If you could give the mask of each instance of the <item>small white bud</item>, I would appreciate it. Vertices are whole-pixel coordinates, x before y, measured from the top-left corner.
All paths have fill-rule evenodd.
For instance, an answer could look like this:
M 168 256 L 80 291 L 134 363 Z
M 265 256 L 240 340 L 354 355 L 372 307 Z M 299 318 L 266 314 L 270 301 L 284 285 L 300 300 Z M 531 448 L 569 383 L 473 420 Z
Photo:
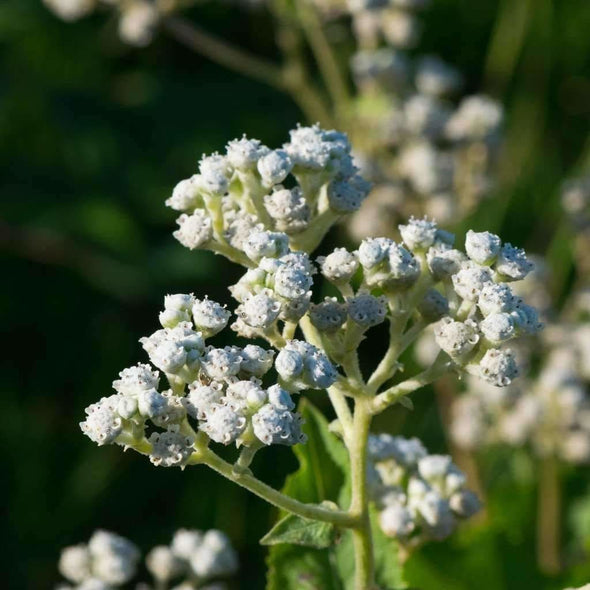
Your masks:
M 203 300 L 195 300 L 192 308 L 192 312 L 195 328 L 202 333 L 204 337 L 210 337 L 222 331 L 226 326 L 231 315 L 231 313 L 220 304 L 205 297 Z
M 523 249 L 516 248 L 507 242 L 500 251 L 495 266 L 495 270 L 507 281 L 523 280 L 534 267 L 534 264 L 528 260 Z
M 263 406 L 252 418 L 252 422 L 254 433 L 259 440 L 267 445 L 274 444 L 293 445 L 305 441 L 306 437 L 301 431 L 302 420 L 299 414 L 280 409 L 276 406 L 270 403 Z
M 477 304 L 484 316 L 496 313 L 510 312 L 516 303 L 516 299 L 510 287 L 504 283 L 496 283 L 490 282 L 483 285 L 482 289 L 479 295 Z
M 161 545 L 153 548 L 146 557 L 146 566 L 151 575 L 157 580 L 162 583 L 168 582 L 182 573 L 184 569 L 183 563 L 172 551 L 170 547 Z
M 86 579 L 91 576 L 91 560 L 88 548 L 85 544 L 80 544 L 73 546 L 65 547 L 61 552 L 58 567 L 60 573 L 69 581 L 78 584 L 82 582 Z
M 338 302 L 336 298 L 327 298 L 321 303 L 316 305 L 312 304 L 309 311 L 309 316 L 312 323 L 316 328 L 322 332 L 330 333 L 338 330 L 343 325 L 346 320 L 347 314 L 347 309 L 345 305 Z
M 455 274 L 452 277 L 453 286 L 455 291 L 460 297 L 469 301 L 476 301 L 485 284 L 492 281 L 492 275 L 488 268 L 479 266 L 473 263 L 465 263 L 461 269 Z
M 463 356 L 472 351 L 479 341 L 479 336 L 476 324 L 469 320 L 463 322 L 453 321 L 450 317 L 445 317 L 435 326 L 435 338 L 437 343 L 441 349 L 455 359 Z
M 200 171 L 203 189 L 215 196 L 222 196 L 228 191 L 231 174 L 231 168 L 226 157 L 216 154 L 209 156 L 204 156 L 199 163 L 199 171 Z
M 255 262 L 259 262 L 263 258 L 267 257 L 272 258 L 280 258 L 289 252 L 289 239 L 287 235 L 283 233 L 264 231 L 253 232 L 244 240 L 243 249 L 246 255 Z
M 203 540 L 203 536 L 202 531 L 186 529 L 179 529 L 174 534 L 171 545 L 171 549 L 174 555 L 183 560 L 189 560 L 195 551 L 201 544 Z
M 262 329 L 269 328 L 277 319 L 281 310 L 281 303 L 274 297 L 274 293 L 270 289 L 265 289 L 259 293 L 250 297 L 236 309 L 236 315 L 249 326 Z
M 386 506 L 384 510 L 379 513 L 379 523 L 381 528 L 386 535 L 393 538 L 405 539 L 415 530 L 415 523 L 409 510 L 404 506 L 398 503 L 394 503 Z
M 204 210 L 200 209 L 196 209 L 192 215 L 183 214 L 176 220 L 180 228 L 173 233 L 174 237 L 183 245 L 191 250 L 203 247 L 212 237 L 212 223 L 210 218 Z
M 266 146 L 262 145 L 260 141 L 255 139 L 249 139 L 245 136 L 240 139 L 231 140 L 227 145 L 226 152 L 227 159 L 230 165 L 237 170 L 246 171 L 254 169 L 259 159 L 264 155 L 270 151 Z
M 469 490 L 460 490 L 452 495 L 449 500 L 450 509 L 461 518 L 470 518 L 481 510 L 481 503 L 475 493 Z
M 387 313 L 387 297 L 378 297 L 368 294 L 361 294 L 347 300 L 347 309 L 349 317 L 357 324 L 364 329 L 367 329 L 383 322 Z
M 246 418 L 225 405 L 214 405 L 208 413 L 206 421 L 201 423 L 200 427 L 213 441 L 227 445 L 236 440 L 246 428 L 247 422 Z
M 249 375 L 256 377 L 261 377 L 268 372 L 272 366 L 275 353 L 273 350 L 266 350 L 256 345 L 249 344 L 244 347 L 241 353 L 242 360 L 240 366 L 240 372 L 244 372 Z
M 98 402 L 87 407 L 85 411 L 87 415 L 86 420 L 80 423 L 80 427 L 83 433 L 100 446 L 106 444 L 110 444 L 115 442 L 117 438 L 123 431 L 124 424 L 122 419 L 118 413 L 118 405 L 120 398 L 117 394 L 109 397 L 104 397 Z
M 268 153 L 259 159 L 257 164 L 257 168 L 262 180 L 262 184 L 266 187 L 269 188 L 282 182 L 288 176 L 291 171 L 293 164 L 287 152 L 283 150 L 273 150 Z
M 156 432 L 152 433 L 148 440 L 152 445 L 152 450 L 149 457 L 151 462 L 156 466 L 171 467 L 179 467 L 184 466 L 192 454 L 194 449 L 193 444 L 194 442 L 192 438 L 181 433 L 177 425 L 173 425 L 164 432 Z
M 477 374 L 486 381 L 498 387 L 504 387 L 510 384 L 514 378 L 518 377 L 518 367 L 514 353 L 510 350 L 489 349 L 479 362 Z
M 264 197 L 265 208 L 273 220 L 277 230 L 291 234 L 299 232 L 303 230 L 308 226 L 311 215 L 310 209 L 304 198 L 300 189 L 297 187 L 292 189 L 284 189 L 276 190 Z
M 418 310 L 426 322 L 431 323 L 436 322 L 449 313 L 449 304 L 447 299 L 438 291 L 434 289 L 429 289 L 424 296 L 424 297 L 417 307 Z
M 486 231 L 482 232 L 476 232 L 469 230 L 466 235 L 465 248 L 467 254 L 470 259 L 479 264 L 485 265 L 489 265 L 493 263 L 499 254 L 501 247 L 501 239 L 496 235 Z
M 174 187 L 172 195 L 165 203 L 168 207 L 180 212 L 190 211 L 202 205 L 201 188 L 201 176 L 196 174 L 191 177 L 181 181 Z
M 479 325 L 479 327 L 482 333 L 488 341 L 494 344 L 498 344 L 512 338 L 515 334 L 515 323 L 511 314 L 505 313 L 495 313 L 487 316 Z
M 436 223 L 425 218 L 419 219 L 411 217 L 407 225 L 399 225 L 399 230 L 405 244 L 412 252 L 421 251 L 425 251 L 433 245 L 437 236 L 437 227 Z
M 359 262 L 355 253 L 348 252 L 345 248 L 338 248 L 326 257 L 321 257 L 317 259 L 319 265 L 322 273 L 325 278 L 335 283 L 346 283 L 350 281 L 358 268 Z
M 182 398 L 182 403 L 189 415 L 199 420 L 205 420 L 209 412 L 212 411 L 214 405 L 219 404 L 224 394 L 222 384 L 213 381 L 208 385 L 204 385 L 198 382 L 195 382 L 189 385 L 189 392 L 186 397 Z
M 202 359 L 201 364 L 202 371 L 210 378 L 219 381 L 226 380 L 237 375 L 240 369 L 241 357 L 236 351 L 229 347 L 221 348 L 208 347 Z
M 429 269 L 435 280 L 439 281 L 449 277 L 459 272 L 466 258 L 464 254 L 458 250 L 450 248 L 445 245 L 437 245 L 428 249 L 427 256 L 427 261 Z

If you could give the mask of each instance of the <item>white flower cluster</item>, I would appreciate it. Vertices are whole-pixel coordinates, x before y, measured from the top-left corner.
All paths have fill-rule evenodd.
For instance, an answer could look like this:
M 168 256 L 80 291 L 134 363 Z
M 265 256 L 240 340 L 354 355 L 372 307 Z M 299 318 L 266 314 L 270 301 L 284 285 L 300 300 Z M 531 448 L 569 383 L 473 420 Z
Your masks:
M 352 58 L 350 66 L 358 92 L 355 98 L 355 117 L 358 121 L 355 142 L 364 148 L 356 156 L 364 175 L 373 182 L 375 188 L 361 211 L 353 216 L 350 231 L 356 239 L 384 235 L 389 237 L 396 221 L 412 214 L 428 214 L 444 222 L 453 223 L 471 211 L 481 200 L 489 195 L 494 185 L 493 174 L 500 145 L 503 110 L 499 103 L 487 96 L 477 94 L 463 97 L 459 102 L 455 98 L 462 84 L 462 77 L 456 69 L 438 57 L 430 55 L 410 56 L 404 51 L 418 44 L 421 28 L 415 13 L 429 2 L 415 2 L 350 0 L 349 4 L 353 17 L 353 28 L 359 48 Z
M 199 173 L 178 183 L 166 204 L 183 214 L 177 220 L 179 227 L 174 236 L 189 249 L 206 248 L 227 253 L 229 247 L 241 252 L 244 247 L 261 257 L 278 257 L 279 249 L 272 253 L 264 249 L 268 244 L 259 242 L 262 238 L 249 239 L 252 234 L 280 231 L 289 236 L 292 244 L 296 244 L 311 232 L 316 232 L 316 221 L 325 223 L 328 218 L 333 224 L 340 216 L 357 210 L 371 188 L 358 174 L 352 160 L 350 144 L 345 134 L 323 130 L 316 125 L 311 127 L 298 127 L 290 132 L 290 141 L 280 149 L 272 150 L 257 140 L 244 137 L 229 142 L 224 155 L 216 154 L 203 157 L 199 164 Z
M 115 6 L 118 12 L 118 32 L 122 41 L 134 46 L 143 47 L 149 44 L 152 40 L 160 18 L 158 3 L 150 0 L 43 0 L 47 7 L 60 18 L 66 21 L 75 21 L 91 13 L 98 5 L 103 4 Z
M 127 584 L 136 574 L 140 553 L 136 546 L 128 540 L 114 533 L 102 530 L 98 530 L 93 534 L 88 543 L 71 546 L 64 548 L 61 553 L 58 567 L 61 574 L 67 581 L 75 586 L 65 585 L 59 587 L 64 590 L 75 588 L 79 590 L 107 590 Z
M 368 479 L 370 492 L 379 512 L 379 523 L 385 534 L 411 546 L 430 540 L 441 540 L 449 536 L 455 529 L 459 521 L 471 517 L 480 510 L 480 503 L 476 495 L 466 487 L 466 477 L 452 461 L 449 455 L 429 455 L 419 440 L 393 436 L 386 434 L 370 435 L 368 450 Z
M 155 465 L 184 467 L 193 453 L 196 434 L 188 419 L 196 421 L 199 430 L 217 443 L 253 446 L 276 444 L 292 445 L 306 440 L 301 430 L 302 420 L 290 395 L 303 389 L 324 389 L 333 384 L 337 376 L 336 370 L 324 353 L 308 343 L 295 340 L 288 341 L 277 357 L 275 367 L 281 383 L 263 386 L 263 379 L 272 367 L 275 352 L 256 345 L 216 347 L 206 344 L 206 338 L 216 334 L 227 325 L 231 313 L 217 303 L 208 299 L 199 300 L 189 294 L 176 294 L 165 297 L 165 308 L 160 317 L 163 328 L 140 340 L 157 370 L 144 363 L 123 370 L 113 384 L 116 393 L 86 408 L 87 419 L 81 423 L 81 430 L 98 445 L 114 443 L 132 447 L 148 454 Z M 171 389 L 159 391 L 160 371 L 165 374 Z M 147 429 L 152 433 L 146 438 Z
M 318 260 L 323 276 L 340 288 L 345 297 L 342 303 L 333 298 L 311 309 L 310 318 L 317 328 L 326 332 L 326 338 L 338 338 L 344 322 L 349 318 L 363 330 L 384 320 L 388 312 L 386 297 L 402 297 L 406 292 L 411 299 L 418 289 L 420 299 L 409 304 L 416 305 L 424 324 L 434 323 L 434 332 L 438 348 L 448 355 L 456 366 L 493 384 L 505 386 L 518 374 L 518 367 L 514 355 L 506 346 L 507 342 L 537 332 L 541 327 L 536 310 L 513 293 L 509 283 L 522 280 L 533 268 L 522 250 L 501 242 L 500 238 L 488 232 L 467 232 L 465 253 L 453 248 L 454 236 L 439 229 L 433 221 L 411 218 L 407 224 L 399 226 L 403 244 L 384 238 L 366 238 L 355 252 L 339 249 Z M 356 297 L 351 297 L 353 276 L 360 280 Z
M 146 556 L 146 567 L 156 582 L 156 588 L 184 579 L 187 581 L 174 588 L 202 588 L 226 588 L 219 581 L 213 586 L 202 586 L 209 581 L 229 577 L 238 570 L 238 557 L 228 537 L 222 532 L 218 530 L 211 530 L 204 532 L 196 530 L 180 529 L 174 535 L 170 545 L 160 545 L 153 548 Z
M 588 360 L 590 353 L 590 331 L 586 323 L 557 330 L 549 328 L 548 340 L 555 340 L 547 350 L 538 376 L 520 380 L 505 390 L 487 384 L 468 382 L 467 393 L 459 397 L 453 406 L 451 430 L 452 437 L 459 446 L 473 450 L 489 445 L 506 444 L 512 446 L 530 445 L 537 455 L 544 456 L 553 456 L 570 463 L 586 463 L 590 461 L 590 398 L 588 394 L 587 383 L 590 377 L 588 370 Z M 535 347 L 544 346 L 535 340 L 521 354 L 530 355 Z
M 200 531 L 196 530 L 179 529 L 174 535 L 171 544 L 155 546 L 147 555 L 145 561 L 147 569 L 153 578 L 155 588 L 170 587 L 169 584 L 179 582 L 172 590 L 228 590 L 222 580 L 232 575 L 238 570 L 238 557 L 228 537 L 219 530 Z M 140 553 L 133 543 L 114 533 L 100 530 L 95 532 L 88 543 L 67 547 L 62 550 L 58 567 L 61 574 L 69 583 L 58 585 L 57 590 L 113 590 L 131 582 L 137 575 Z M 136 586 L 138 590 L 151 590 L 151 585 L 141 583 Z

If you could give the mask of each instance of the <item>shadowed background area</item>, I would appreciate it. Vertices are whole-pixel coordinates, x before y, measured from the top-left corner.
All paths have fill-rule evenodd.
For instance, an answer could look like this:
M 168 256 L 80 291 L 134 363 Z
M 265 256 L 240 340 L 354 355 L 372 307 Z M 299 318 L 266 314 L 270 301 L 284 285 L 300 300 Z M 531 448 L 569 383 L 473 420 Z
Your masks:
M 157 470 L 147 460 L 116 447 L 98 448 L 78 431 L 85 406 L 110 392 L 110 384 L 121 369 L 146 358 L 136 340 L 157 329 L 157 316 L 165 293 L 190 292 L 230 303 L 227 287 L 239 277 L 241 269 L 210 253 L 190 252 L 172 238 L 175 214 L 163 205 L 177 181 L 194 173 L 201 154 L 222 149 L 227 141 L 244 133 L 272 146 L 280 145 L 301 117 L 295 105 L 282 94 L 203 60 L 161 33 L 148 49 L 131 49 L 118 41 L 113 20 L 99 13 L 72 25 L 59 21 L 38 0 L 5 0 L 0 6 L 0 204 L 0 249 L 5 287 L 0 293 L 5 352 L 2 356 L 2 441 L 6 498 L 3 577 L 5 588 L 50 588 L 58 582 L 57 559 L 61 547 L 87 539 L 97 526 L 113 530 L 135 541 L 143 550 L 168 541 L 177 527 L 220 528 L 228 533 L 240 553 L 241 567 L 235 588 L 264 588 L 264 551 L 256 541 L 270 528 L 274 514 L 264 503 L 202 467 Z M 566 240 L 552 238 L 560 231 L 559 184 L 588 162 L 590 6 L 587 0 L 479 0 L 436 0 L 424 15 L 425 29 L 420 51 L 441 55 L 465 73 L 467 91 L 485 90 L 504 102 L 507 109 L 507 142 L 501 169 L 501 190 L 464 227 L 496 230 L 506 239 L 535 252 L 549 253 L 556 275 L 557 294 L 565 292 L 570 281 L 570 246 Z M 565 541 L 573 557 L 570 569 L 560 578 L 545 578 L 535 569 L 533 465 L 525 454 L 490 455 L 490 525 L 467 527 L 445 544 L 430 544 L 409 566 L 421 569 L 424 588 L 470 589 L 562 588 L 566 583 L 588 581 L 590 571 L 584 551 L 590 548 L 590 481 L 584 468 L 566 473 L 564 511 L 574 504 L 582 507 L 574 518 L 564 513 Z M 271 59 L 277 56 L 269 19 L 229 2 L 206 2 L 186 14 L 202 26 Z M 428 390 L 417 395 L 415 412 L 397 407 L 379 419 L 376 427 L 421 436 L 432 452 L 445 452 L 446 446 L 437 406 Z M 263 480 L 278 486 L 297 465 L 289 449 L 271 448 L 258 456 L 253 467 Z M 376 337 L 362 347 L 366 357 L 383 344 Z M 346 239 L 334 231 L 329 243 Z M 310 397 L 322 406 L 321 393 Z

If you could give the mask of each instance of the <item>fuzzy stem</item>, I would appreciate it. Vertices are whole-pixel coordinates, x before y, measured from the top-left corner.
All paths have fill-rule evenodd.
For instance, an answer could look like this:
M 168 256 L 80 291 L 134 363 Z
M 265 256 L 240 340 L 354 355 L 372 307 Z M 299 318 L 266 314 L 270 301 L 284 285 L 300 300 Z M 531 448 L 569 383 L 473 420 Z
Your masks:
M 324 80 L 325 85 L 334 104 L 336 112 L 340 114 L 345 110 L 349 100 L 349 94 L 345 78 L 330 43 L 326 37 L 323 27 L 313 4 L 308 0 L 298 0 L 297 7 L 303 30 Z
M 188 464 L 205 464 L 223 476 L 248 490 L 274 506 L 280 509 L 308 519 L 331 523 L 343 527 L 351 527 L 358 526 L 359 520 L 357 516 L 341 510 L 333 510 L 319 505 L 302 503 L 278 491 L 259 480 L 247 472 L 241 473 L 236 471 L 233 466 L 222 459 L 209 449 L 195 452 Z
M 561 496 L 558 460 L 554 457 L 546 457 L 541 460 L 538 499 L 537 542 L 537 556 L 539 567 L 546 575 L 557 575 L 561 569 L 560 550 L 560 539 L 561 535 L 560 526 Z
M 445 356 L 440 355 L 432 366 L 415 376 L 388 389 L 375 397 L 372 403 L 372 413 L 376 414 L 381 412 L 404 396 L 424 386 L 429 384 L 446 373 L 450 370 L 451 364 Z
M 350 452 L 352 491 L 352 498 L 349 512 L 359 518 L 359 525 L 352 530 L 353 537 L 355 560 L 355 590 L 371 590 L 374 586 L 374 564 L 371 526 L 368 507 L 369 503 L 366 474 L 367 468 L 367 446 L 370 426 L 372 417 L 369 399 L 359 399 L 355 406 L 353 431 L 351 439 Z

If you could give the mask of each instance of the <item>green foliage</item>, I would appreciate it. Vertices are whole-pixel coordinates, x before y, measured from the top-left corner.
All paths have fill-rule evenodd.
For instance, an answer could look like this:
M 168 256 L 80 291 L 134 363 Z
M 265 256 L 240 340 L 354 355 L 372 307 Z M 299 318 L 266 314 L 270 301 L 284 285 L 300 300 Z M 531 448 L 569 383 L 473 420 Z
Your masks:
M 311 523 L 300 518 L 287 516 L 280 520 L 262 540 L 263 544 L 272 544 L 268 559 L 269 568 L 267 590 L 294 590 L 298 589 L 319 590 L 349 590 L 353 589 L 354 569 L 354 558 L 352 532 L 344 531 L 337 537 L 332 526 L 321 523 Z M 296 445 L 294 449 L 300 465 L 298 470 L 287 478 L 283 492 L 301 501 L 319 503 L 338 498 L 342 507 L 347 507 L 350 495 L 347 475 L 348 465 L 347 452 L 343 444 L 329 429 L 328 422 L 321 412 L 305 399 L 299 409 L 306 422 L 305 427 L 308 438 L 306 445 Z M 372 513 L 377 581 L 385 590 L 404 587 L 396 543 L 382 534 Z M 323 547 L 316 550 L 308 547 Z
M 264 545 L 290 544 L 321 549 L 327 548 L 333 545 L 336 538 L 336 530 L 335 526 L 329 523 L 314 521 L 306 519 L 290 514 L 281 519 L 259 542 Z

